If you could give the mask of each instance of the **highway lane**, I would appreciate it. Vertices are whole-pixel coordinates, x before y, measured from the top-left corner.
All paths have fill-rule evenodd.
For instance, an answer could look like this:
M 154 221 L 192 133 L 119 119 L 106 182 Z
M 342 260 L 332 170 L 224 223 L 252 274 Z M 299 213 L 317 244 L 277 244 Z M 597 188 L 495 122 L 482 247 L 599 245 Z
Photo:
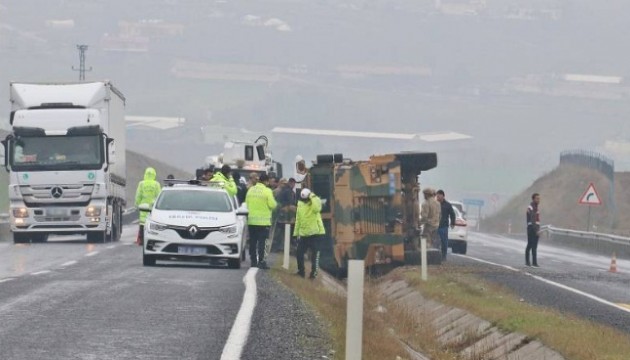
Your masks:
M 240 271 L 201 264 L 159 263 L 157 267 L 142 267 L 141 247 L 133 245 L 136 227 L 128 226 L 120 243 L 89 245 L 78 238 L 59 239 L 46 244 L 19 245 L 3 244 L 0 248 L 0 338 L 1 359 L 6 360 L 21 359 L 220 359 L 242 303 L 245 291 L 244 278 L 250 269 L 247 262 Z M 315 324 L 318 320 L 301 302 L 273 281 L 266 271 L 258 271 L 253 278 L 264 286 L 256 298 L 249 339 L 237 339 L 236 345 L 241 347 L 242 359 L 272 359 L 277 357 L 299 359 L 320 357 L 330 351 L 326 341 L 314 341 L 303 347 L 304 324 Z
M 529 302 L 559 309 L 630 332 L 630 260 L 617 259 L 617 273 L 609 273 L 611 259 L 608 257 L 584 253 L 551 245 L 542 238 L 538 250 L 540 268 L 526 267 L 524 263 L 524 255 L 525 241 L 502 236 L 469 232 L 468 252 L 466 256 L 449 256 L 449 261 L 458 264 L 472 265 L 482 269 L 481 274 L 487 279 L 507 286 Z

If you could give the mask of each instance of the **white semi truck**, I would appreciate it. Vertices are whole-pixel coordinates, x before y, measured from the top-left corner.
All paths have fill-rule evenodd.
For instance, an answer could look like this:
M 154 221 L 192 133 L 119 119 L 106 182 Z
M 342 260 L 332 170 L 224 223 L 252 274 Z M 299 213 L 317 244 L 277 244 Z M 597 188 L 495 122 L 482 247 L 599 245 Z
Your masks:
M 47 241 L 49 234 L 87 234 L 87 242 L 119 241 L 122 228 L 122 212 L 126 205 L 125 194 L 126 185 L 124 97 L 110 82 L 37 84 L 27 83 L 10 83 L 11 112 L 10 117 L 11 132 L 2 143 L 4 165 L 9 173 L 10 226 L 16 243 Z

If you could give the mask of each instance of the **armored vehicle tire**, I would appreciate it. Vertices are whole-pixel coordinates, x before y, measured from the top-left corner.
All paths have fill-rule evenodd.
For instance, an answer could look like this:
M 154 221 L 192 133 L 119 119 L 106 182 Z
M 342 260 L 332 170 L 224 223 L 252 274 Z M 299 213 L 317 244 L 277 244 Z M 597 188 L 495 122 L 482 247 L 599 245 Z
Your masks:
M 144 255 L 143 253 L 143 266 L 155 266 L 156 262 L 156 260 L 154 256 L 150 255 Z
M 241 260 L 240 258 L 238 259 L 228 259 L 228 267 L 231 269 L 240 269 L 241 267 Z
M 27 233 L 13 233 L 13 240 L 15 244 L 24 243 L 29 243 L 30 241 L 31 234 Z
M 105 231 L 97 231 L 95 232 L 88 232 L 87 235 L 87 242 L 90 243 L 103 243 L 107 240 L 107 235 Z
M 467 251 L 467 242 L 462 241 L 460 242 L 453 243 L 452 248 L 452 252 L 456 254 L 463 254 L 465 255 Z

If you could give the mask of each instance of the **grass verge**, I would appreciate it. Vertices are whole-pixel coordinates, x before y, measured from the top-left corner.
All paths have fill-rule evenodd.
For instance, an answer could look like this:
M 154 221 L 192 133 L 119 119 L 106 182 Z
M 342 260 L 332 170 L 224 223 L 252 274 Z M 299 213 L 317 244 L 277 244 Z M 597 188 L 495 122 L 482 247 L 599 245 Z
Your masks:
M 421 281 L 418 271 L 405 271 L 404 275 L 408 282 L 425 296 L 441 303 L 466 310 L 492 323 L 503 330 L 520 333 L 539 340 L 551 348 L 561 353 L 568 359 L 584 360 L 605 359 L 628 359 L 630 352 L 630 336 L 615 329 L 551 309 L 532 305 L 523 302 L 509 290 L 479 278 L 470 267 L 448 265 L 431 269 L 428 282 Z
M 329 336 L 332 341 L 335 352 L 334 359 L 343 359 L 345 355 L 346 307 L 346 298 L 327 288 L 319 279 L 314 281 L 303 279 L 294 275 L 296 269 L 294 264 L 289 272 L 277 266 L 272 269 L 272 274 L 275 278 L 300 297 L 328 323 Z M 363 354 L 363 359 L 370 360 L 396 359 L 398 355 L 402 359 L 408 358 L 406 351 L 392 334 L 384 320 L 381 313 L 374 311 L 379 304 L 374 291 L 366 283 L 364 302 Z

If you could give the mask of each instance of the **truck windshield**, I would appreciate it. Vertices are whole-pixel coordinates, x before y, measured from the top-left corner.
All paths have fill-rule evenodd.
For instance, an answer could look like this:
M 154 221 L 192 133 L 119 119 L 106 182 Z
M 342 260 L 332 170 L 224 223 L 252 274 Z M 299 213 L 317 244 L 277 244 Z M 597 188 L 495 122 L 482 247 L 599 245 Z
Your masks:
M 84 136 L 56 136 L 22 137 L 11 140 L 11 153 L 10 164 L 12 169 L 16 171 L 74 170 L 95 170 L 101 168 L 104 160 L 102 148 L 102 137 L 99 135 L 88 135 Z

